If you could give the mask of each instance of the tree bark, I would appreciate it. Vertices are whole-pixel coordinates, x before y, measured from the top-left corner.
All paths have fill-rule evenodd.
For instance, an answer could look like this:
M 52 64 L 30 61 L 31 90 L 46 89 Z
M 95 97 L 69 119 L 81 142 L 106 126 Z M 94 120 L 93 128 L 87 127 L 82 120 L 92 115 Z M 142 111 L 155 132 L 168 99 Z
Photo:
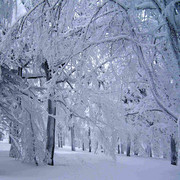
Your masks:
M 120 145 L 118 143 L 118 154 L 120 154 Z
M 31 114 L 29 113 L 30 120 L 29 118 L 30 122 L 30 124 L 32 136 L 32 140 L 33 152 L 33 158 L 36 165 L 38 166 L 38 161 L 36 155 L 36 139 L 33 126 L 32 119 L 31 118 Z
M 98 150 L 99 145 L 98 141 L 97 140 L 94 152 L 96 155 Z
M 177 143 L 173 134 L 171 136 L 171 164 L 173 165 L 177 165 L 178 161 L 178 154 L 177 147 Z
M 61 131 L 60 136 L 60 147 L 63 148 L 63 135 Z
M 12 142 L 12 140 L 10 136 L 12 134 L 11 130 L 12 132 L 12 122 L 10 122 L 9 127 L 10 127 L 9 130 L 9 144 L 13 143 Z
M 75 151 L 75 136 L 74 127 L 74 123 L 73 126 L 69 129 L 71 129 L 71 150 L 74 151 Z
M 134 155 L 138 156 L 139 152 L 139 145 L 138 136 L 136 134 L 134 137 Z
M 89 151 L 90 153 L 92 149 L 91 148 L 91 130 L 89 126 L 88 133 L 89 145 Z
M 131 145 L 131 141 L 130 137 L 128 137 L 127 142 L 127 151 L 126 155 L 129 156 L 130 156 Z
M 58 132 L 58 147 L 60 147 L 60 134 Z
M 121 154 L 124 154 L 124 146 L 122 142 L 121 145 Z
M 12 135 L 12 137 L 11 136 L 10 139 L 11 145 L 9 153 L 9 156 L 13 158 L 20 158 L 21 154 L 18 149 L 17 146 L 16 142 L 15 144 L 15 138 L 16 140 L 19 139 L 19 127 L 17 123 L 15 122 L 14 122 L 9 125 L 11 125 L 10 128 L 10 135 Z M 19 97 L 18 96 L 17 101 L 18 107 L 16 108 L 21 108 L 21 98 Z M 22 77 L 22 68 L 20 67 L 18 67 L 18 76 Z M 14 138 L 14 140 L 12 140 L 12 138 L 13 136 Z
M 58 147 L 63 148 L 63 136 L 62 127 L 59 127 L 58 130 L 59 130 L 58 135 Z
M 19 138 L 19 134 L 18 127 L 17 123 L 13 122 L 12 127 L 13 125 L 11 132 L 11 137 L 12 135 L 11 140 L 11 145 L 9 153 L 9 157 L 16 158 L 16 159 L 20 158 L 20 153 L 17 146 L 15 142 L 16 141 L 14 140 Z M 13 136 L 15 139 L 12 139 Z
M 131 156 L 130 155 L 131 143 L 129 142 L 128 141 L 127 148 L 127 156 Z
M 166 159 L 167 159 L 168 155 L 167 157 L 167 153 L 164 149 L 163 151 L 163 158 Z
M 148 157 L 152 157 L 152 151 L 151 144 L 150 142 L 147 146 L 146 150 Z
M 54 117 L 56 114 L 56 108 L 54 100 L 52 97 L 53 94 L 51 94 L 49 95 L 48 104 L 48 114 L 47 131 L 47 136 L 46 149 L 46 153 L 45 162 L 49 165 L 53 166 L 54 164 L 54 159 L 53 161 L 54 156 L 55 140 L 55 127 L 56 119 Z M 51 76 L 51 72 L 48 65 L 47 60 L 43 65 L 44 71 L 45 69 L 46 76 L 46 80 L 48 81 L 52 78 Z
M 85 151 L 85 146 L 83 141 L 82 146 L 82 150 Z
M 49 99 L 48 102 L 48 111 L 50 115 L 48 116 L 47 130 L 47 134 L 46 151 L 46 161 L 48 165 L 52 165 L 53 167 L 54 163 L 54 159 L 53 161 L 54 156 L 55 140 L 55 122 L 56 122 L 55 118 L 51 116 L 51 114 L 54 115 L 56 115 L 56 111 L 55 106 L 53 100 Z

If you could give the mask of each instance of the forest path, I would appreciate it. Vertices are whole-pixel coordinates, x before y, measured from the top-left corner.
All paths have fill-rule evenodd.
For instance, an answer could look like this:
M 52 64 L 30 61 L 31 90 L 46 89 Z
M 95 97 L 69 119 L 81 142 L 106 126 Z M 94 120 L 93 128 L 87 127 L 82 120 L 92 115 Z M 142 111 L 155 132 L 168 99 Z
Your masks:
M 0 180 L 180 180 L 180 166 L 172 166 L 169 161 L 157 159 L 148 158 L 134 157 L 118 156 L 115 163 L 111 158 L 107 157 L 103 154 L 96 154 L 85 152 L 78 150 L 76 152 L 72 152 L 68 146 L 62 149 L 56 149 L 55 158 L 55 166 L 52 167 L 48 166 L 37 166 L 26 164 L 8 157 L 9 144 L 0 141 Z

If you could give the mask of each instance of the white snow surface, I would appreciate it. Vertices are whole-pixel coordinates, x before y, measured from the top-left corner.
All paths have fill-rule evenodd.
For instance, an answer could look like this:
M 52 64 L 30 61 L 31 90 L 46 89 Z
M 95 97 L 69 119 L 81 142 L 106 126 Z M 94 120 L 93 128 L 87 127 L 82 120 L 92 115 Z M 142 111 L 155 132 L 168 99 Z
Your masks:
M 180 166 L 172 166 L 169 161 L 158 159 L 150 158 L 118 156 L 116 163 L 108 157 L 103 154 L 96 154 L 85 152 L 78 150 L 75 152 L 71 152 L 70 148 L 66 147 L 62 149 L 56 149 L 55 154 L 55 166 L 37 166 L 23 163 L 18 160 L 13 159 L 8 157 L 8 151 L 10 147 L 6 142 L 0 142 L 0 180 L 180 180 Z

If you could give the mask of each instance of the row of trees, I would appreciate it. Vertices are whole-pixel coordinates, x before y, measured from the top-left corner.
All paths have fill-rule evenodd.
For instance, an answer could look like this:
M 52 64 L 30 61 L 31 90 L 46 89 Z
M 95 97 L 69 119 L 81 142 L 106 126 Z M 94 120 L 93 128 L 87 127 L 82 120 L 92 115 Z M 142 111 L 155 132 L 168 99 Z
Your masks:
M 56 120 L 65 127 L 70 127 L 73 137 L 74 125 L 82 132 L 89 127 L 89 134 L 94 134 L 94 141 L 102 145 L 106 152 L 115 158 L 116 148 L 121 146 L 123 152 L 123 144 L 127 143 L 127 154 L 130 154 L 130 147 L 134 147 L 134 154 L 144 154 L 141 149 L 145 149 L 152 156 L 151 150 L 160 157 L 162 151 L 164 157 L 168 157 L 171 151 L 171 164 L 176 165 L 178 160 L 178 133 L 180 92 L 179 87 L 180 49 L 179 41 L 180 25 L 179 21 L 180 11 L 180 3 L 176 0 L 171 1 L 165 0 L 137 0 L 133 1 L 125 0 L 81 0 L 77 1 L 65 0 L 35 0 L 21 1 L 26 12 L 21 18 L 17 19 L 20 1 L 9 1 L 2 0 L 0 6 L 0 27 L 0 47 L 1 77 L 0 83 L 1 93 L 1 99 L 0 104 L 2 117 L 1 122 L 10 128 L 11 145 L 10 156 L 38 164 L 44 162 L 53 166 Z M 11 24 L 14 17 L 17 22 Z

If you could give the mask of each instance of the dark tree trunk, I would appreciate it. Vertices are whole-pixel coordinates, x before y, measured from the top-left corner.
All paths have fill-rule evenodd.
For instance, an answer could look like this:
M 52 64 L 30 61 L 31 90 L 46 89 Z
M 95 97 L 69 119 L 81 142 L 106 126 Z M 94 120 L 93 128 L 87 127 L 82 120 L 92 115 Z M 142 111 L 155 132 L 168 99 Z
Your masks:
M 176 148 L 177 144 L 174 136 L 172 133 L 171 138 L 171 164 L 173 165 L 177 165 L 178 160 L 178 156 L 177 147 Z
M 60 134 L 58 132 L 58 147 L 60 147 Z
M 12 140 L 10 136 L 9 137 L 9 144 L 13 143 L 12 142 Z
M 83 141 L 82 146 L 82 150 L 85 151 L 85 146 Z
M 30 118 L 30 124 L 32 136 L 32 142 L 33 154 L 33 158 L 36 165 L 38 166 L 38 161 L 36 155 L 36 139 L 35 135 L 32 121 L 30 112 L 29 114 Z
M 88 133 L 89 145 L 89 151 L 90 153 L 92 149 L 91 148 L 91 130 L 89 126 Z
M 128 136 L 127 143 L 127 149 L 126 153 L 127 151 L 126 155 L 129 156 L 130 156 L 131 144 L 130 136 L 129 138 Z
M 55 103 L 53 97 L 52 99 L 53 94 L 51 94 L 49 95 L 48 104 L 48 114 L 47 131 L 47 136 L 46 149 L 46 153 L 45 162 L 49 165 L 53 166 L 54 164 L 54 159 L 53 161 L 54 156 L 55 140 L 55 126 L 56 120 L 53 116 L 57 115 L 56 114 L 56 108 Z M 48 65 L 47 60 L 43 65 L 44 70 L 45 70 L 46 75 L 46 79 L 48 82 L 51 78 L 51 72 Z
M 127 147 L 127 156 L 130 156 L 130 152 L 131 144 L 132 143 L 128 142 Z
M 63 138 L 61 133 L 60 140 L 60 147 L 63 148 Z
M 120 145 L 118 143 L 118 154 L 120 154 Z
M 3 139 L 3 134 L 4 133 L 0 132 L 0 141 L 4 140 Z
M 9 127 L 10 127 L 9 131 L 9 144 L 13 143 L 12 142 L 11 136 L 10 135 L 12 135 L 12 122 L 10 122 Z
M 63 128 L 61 126 L 60 131 L 60 147 L 63 148 Z
M 54 156 L 55 140 L 55 118 L 50 115 L 55 115 L 56 113 L 56 112 L 53 100 L 49 99 L 48 102 L 48 109 L 49 113 L 47 127 L 47 134 L 46 151 L 46 161 L 48 165 L 52 165 L 53 167 L 54 163 L 54 159 L 53 161 Z
M 75 151 L 75 138 L 74 125 L 70 128 L 71 130 L 71 150 L 74 151 Z
M 151 144 L 150 142 L 147 146 L 146 152 L 147 152 L 148 157 L 152 157 L 152 151 Z
M 119 155 L 120 153 L 120 141 L 119 143 L 120 139 L 118 136 L 117 145 L 118 143 L 117 149 Z
M 152 150 L 151 145 L 149 151 L 149 156 L 152 157 Z
M 124 154 L 124 146 L 122 142 L 121 145 L 121 154 Z

